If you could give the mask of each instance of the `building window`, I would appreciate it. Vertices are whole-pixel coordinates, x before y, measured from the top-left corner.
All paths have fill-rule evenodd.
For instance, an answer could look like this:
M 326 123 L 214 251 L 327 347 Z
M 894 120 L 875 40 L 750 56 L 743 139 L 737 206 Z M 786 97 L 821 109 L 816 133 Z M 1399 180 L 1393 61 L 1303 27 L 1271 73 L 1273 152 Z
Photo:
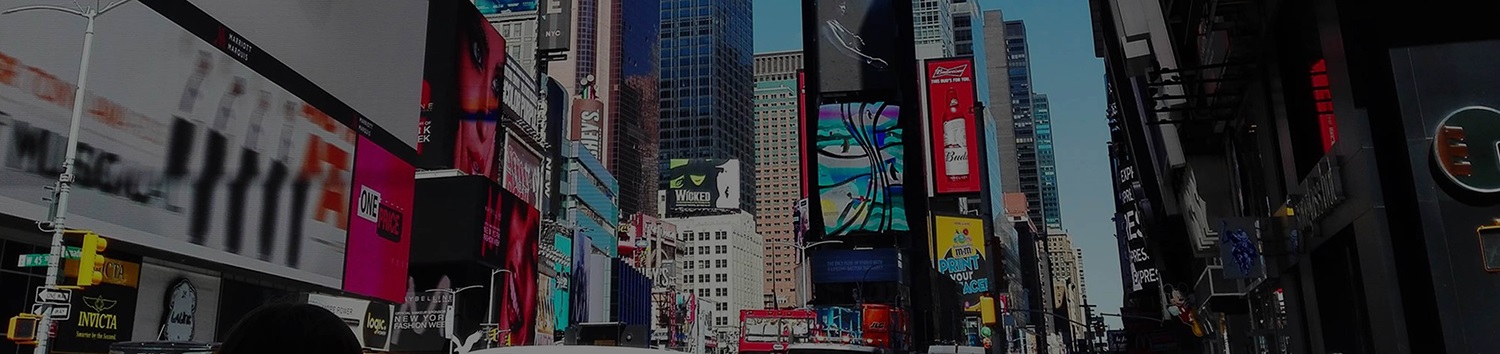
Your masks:
M 717 317 L 715 320 L 716 325 L 720 326 L 724 326 L 728 325 L 728 318 L 726 317 Z
M 715 247 L 715 254 L 727 254 L 728 252 L 728 246 L 726 245 L 718 245 L 716 246 Z
M 718 231 L 717 233 L 716 231 L 715 239 L 718 240 L 726 240 L 728 239 L 728 235 L 726 231 Z
M 728 304 L 726 303 L 717 303 L 715 307 L 716 311 L 728 311 Z
M 709 251 L 709 246 L 699 246 L 698 249 L 698 254 L 702 254 L 705 255 L 710 254 Z
M 702 232 L 698 233 L 698 239 L 701 240 L 705 241 L 709 240 L 709 233 L 707 232 Z
M 715 296 L 721 296 L 719 297 L 728 296 L 728 289 L 726 288 L 716 288 L 715 291 Z
M 710 289 L 706 288 L 700 288 L 702 289 L 698 289 L 699 296 L 703 297 L 707 297 L 710 293 Z
M 720 282 L 727 282 L 728 280 L 728 274 L 722 273 L 715 275 L 715 281 Z
M 728 260 L 722 259 L 718 259 L 720 260 L 715 260 L 715 264 L 716 268 L 727 268 L 728 266 Z
M 709 269 L 710 265 L 709 260 L 700 260 L 699 268 L 705 269 Z

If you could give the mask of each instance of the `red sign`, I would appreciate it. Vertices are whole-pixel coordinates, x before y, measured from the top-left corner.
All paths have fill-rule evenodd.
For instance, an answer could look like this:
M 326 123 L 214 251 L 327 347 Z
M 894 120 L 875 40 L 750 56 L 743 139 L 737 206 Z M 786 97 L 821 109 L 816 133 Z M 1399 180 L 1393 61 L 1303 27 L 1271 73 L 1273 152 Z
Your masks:
M 1320 59 L 1310 68 L 1311 83 L 1313 91 L 1316 110 L 1319 121 L 1319 134 L 1322 140 L 1323 151 L 1326 153 L 1330 151 L 1338 136 L 1337 123 L 1334 113 L 1329 81 L 1326 66 L 1326 60 Z
M 935 190 L 938 194 L 979 192 L 981 186 L 979 174 L 981 170 L 978 152 L 977 129 L 974 115 L 975 97 L 973 62 L 970 58 L 933 59 L 927 62 L 925 71 L 929 105 L 928 116 L 930 124 L 933 168 L 932 177 L 935 183 Z
M 542 181 L 542 167 L 540 157 L 528 149 L 513 136 L 507 136 L 503 156 L 504 163 L 503 180 L 503 187 L 518 196 L 521 200 L 534 207 L 541 206 L 537 199 Z
M 812 310 L 771 310 L 740 310 L 740 316 L 741 330 L 739 342 L 739 349 L 741 353 L 759 353 L 784 352 L 789 344 L 805 342 L 810 338 L 810 330 L 815 325 L 816 315 Z

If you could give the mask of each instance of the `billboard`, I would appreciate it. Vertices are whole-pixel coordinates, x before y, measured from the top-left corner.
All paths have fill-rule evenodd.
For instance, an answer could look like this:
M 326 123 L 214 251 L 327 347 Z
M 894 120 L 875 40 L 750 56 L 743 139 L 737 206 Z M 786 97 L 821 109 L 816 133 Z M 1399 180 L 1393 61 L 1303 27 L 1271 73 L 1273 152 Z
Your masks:
M 841 339 L 845 337 L 852 338 L 863 338 L 863 330 L 864 324 L 862 310 L 847 307 L 833 306 L 821 306 L 813 308 L 817 315 L 816 323 L 812 332 L 814 337 L 828 338 L 822 341 Z
M 546 52 L 569 51 L 572 46 L 572 18 L 573 12 L 572 7 L 574 0 L 541 0 L 543 6 L 539 22 L 541 36 L 538 46 L 538 51 Z
M 499 339 L 501 344 L 507 346 L 530 345 L 537 321 L 539 272 L 537 268 L 539 253 L 540 212 L 535 208 L 508 191 L 499 190 L 500 210 L 503 216 L 500 220 L 506 229 L 503 235 L 504 243 L 501 268 L 511 270 L 508 276 L 500 276 L 501 286 L 497 290 L 502 298 L 499 302 L 499 329 L 510 336 Z
M 675 279 L 667 275 L 665 267 L 675 258 L 678 247 L 677 240 L 677 227 L 673 224 L 645 214 L 638 213 L 631 216 L 628 222 L 629 232 L 625 234 L 630 240 L 620 240 L 620 255 L 630 257 L 632 265 L 640 269 L 659 286 L 671 283 L 675 284 Z
M 403 281 L 408 268 L 412 228 L 410 217 L 414 205 L 415 169 L 411 164 L 380 148 L 367 138 L 359 137 L 350 203 L 356 211 L 351 215 L 347 254 L 358 256 L 346 258 L 343 290 L 392 302 L 402 302 L 406 285 Z
M 671 159 L 668 163 L 667 177 L 669 181 L 667 195 L 667 210 L 671 212 L 714 209 L 729 210 L 739 209 L 740 193 L 740 160 L 727 159 Z
M 1258 218 L 1227 218 L 1221 219 L 1217 229 L 1219 240 L 1220 256 L 1224 266 L 1223 270 L 1225 279 L 1259 278 L 1266 275 L 1264 260 L 1260 251 L 1261 233 L 1262 224 Z
M 534 152 L 529 149 L 516 137 L 507 134 L 503 155 L 504 167 L 502 186 L 519 197 L 525 202 L 533 207 L 540 207 L 540 201 L 543 197 L 542 189 L 543 177 L 543 170 L 542 159 Z
M 180 265 L 165 266 L 164 262 L 148 258 L 141 263 L 137 308 L 134 328 L 143 329 L 134 332 L 131 341 L 183 341 L 214 342 L 214 333 L 217 322 L 220 281 L 217 274 Z
M 481 13 L 486 15 L 515 13 L 535 11 L 538 9 L 538 0 L 474 0 L 473 2 Z
M 817 49 L 817 60 L 820 92 L 842 92 L 895 89 L 899 80 L 890 79 L 898 70 L 896 62 L 898 27 L 895 23 L 893 0 L 817 0 L 815 6 L 815 22 L 820 39 Z
M 138 293 L 141 269 L 140 258 L 120 255 L 122 259 L 107 259 L 102 266 L 103 279 L 100 284 L 73 290 L 69 303 L 67 320 L 53 322 L 56 326 L 53 351 L 60 352 L 105 353 L 112 343 L 129 340 L 133 335 Z M 65 260 L 64 274 L 69 285 L 77 279 L 79 260 Z
M 974 63 L 971 57 L 928 60 L 925 65 L 926 85 L 931 150 L 934 154 L 931 159 L 933 168 L 931 174 L 937 194 L 960 193 L 977 193 L 981 191 L 981 171 L 978 134 L 974 113 L 975 103 Z
M 604 118 L 604 104 L 596 98 L 575 98 L 571 105 L 571 123 L 568 140 L 578 141 L 586 150 L 607 167 L 609 159 L 606 155 L 608 147 L 606 131 L 608 127 Z M 592 90 L 592 84 L 587 84 L 588 90 Z
M 552 302 L 554 310 L 553 316 L 554 322 L 554 340 L 557 332 L 565 331 L 569 326 L 571 319 L 571 303 L 570 292 L 572 291 L 573 267 L 576 261 L 574 254 L 574 242 L 571 238 L 559 233 L 554 236 L 554 247 L 569 261 L 556 263 L 554 269 L 559 276 L 554 281 L 555 286 L 552 293 Z
M 1452 304 L 1437 307 L 1445 319 L 1451 319 L 1458 328 L 1492 328 L 1500 326 L 1500 319 L 1481 295 L 1500 292 L 1500 283 L 1493 278 L 1500 268 L 1500 225 L 1495 221 L 1500 215 L 1500 98 L 1495 95 L 1500 85 L 1495 79 L 1500 73 L 1490 62 L 1500 54 L 1500 40 L 1392 49 L 1390 53 L 1395 85 L 1410 161 L 1421 228 L 1432 265 L 1434 288 L 1438 289 L 1437 302 Z M 1490 336 L 1469 341 L 1471 348 L 1500 346 L 1500 338 Z M 1453 351 L 1474 351 L 1467 348 L 1452 348 Z
M 864 233 L 878 233 L 910 231 L 906 216 L 904 196 L 904 130 L 899 124 L 900 107 L 886 102 L 874 101 L 830 104 L 822 105 L 818 112 L 815 142 L 818 202 L 823 218 L 823 236 L 828 237 L 848 236 Z
M 389 346 L 390 321 L 393 307 L 389 304 L 365 300 L 311 293 L 306 295 L 306 303 L 327 309 L 343 320 L 349 327 L 364 348 L 381 351 L 388 350 Z
M 880 282 L 896 282 L 902 280 L 902 275 L 900 255 L 896 249 L 880 249 L 850 250 L 831 250 L 809 251 L 810 255 L 811 279 L 812 283 L 857 283 Z
M 430 3 L 426 64 L 424 71 L 424 90 L 423 115 L 419 122 L 418 150 L 424 169 L 457 169 L 467 174 L 485 176 L 498 181 L 500 167 L 499 142 L 504 137 L 499 134 L 498 123 L 502 116 L 502 104 L 506 63 L 506 42 L 483 15 L 467 4 L 455 1 L 435 1 Z
M 991 280 L 992 258 L 985 243 L 986 235 L 983 219 L 977 218 L 933 216 L 933 262 L 938 272 L 953 279 L 961 290 L 966 308 L 978 303 L 980 295 L 992 290 Z
M 188 3 L 164 2 L 126 3 L 112 12 L 111 30 L 97 35 L 100 42 L 132 43 L 128 46 L 101 45 L 93 50 L 102 60 L 94 62 L 79 139 L 79 163 L 71 196 L 69 227 L 93 229 L 113 240 L 207 260 L 334 289 L 343 286 L 357 137 L 366 137 L 399 157 L 410 153 L 400 141 L 231 30 Z M 77 35 L 54 31 L 46 19 L 23 17 L 0 21 L 0 112 L 0 181 L 0 213 L 37 218 L 45 217 L 49 205 L 40 199 L 49 193 L 37 186 L 52 184 L 60 173 L 74 89 L 68 78 L 77 70 L 78 52 L 35 43 L 72 43 Z
M 741 309 L 740 314 L 740 336 L 738 349 L 742 352 L 769 352 L 785 350 L 787 345 L 791 343 L 805 343 L 811 341 L 811 333 L 817 318 L 815 311 L 805 309 L 793 310 L 759 310 Z
M 553 277 L 541 274 L 538 278 L 537 304 L 536 309 L 537 317 L 535 329 L 535 337 L 533 345 L 550 345 L 554 343 L 555 333 L 557 329 L 557 318 L 554 295 L 556 291 L 556 282 Z

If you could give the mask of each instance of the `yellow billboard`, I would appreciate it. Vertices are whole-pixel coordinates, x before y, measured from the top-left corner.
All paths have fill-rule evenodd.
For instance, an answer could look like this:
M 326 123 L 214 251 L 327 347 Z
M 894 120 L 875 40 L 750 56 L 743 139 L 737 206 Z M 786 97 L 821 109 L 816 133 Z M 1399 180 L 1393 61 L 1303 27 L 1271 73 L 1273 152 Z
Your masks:
M 939 273 L 949 276 L 958 283 L 966 300 L 972 300 L 977 303 L 978 295 L 991 290 L 989 277 L 991 268 L 985 243 L 985 231 L 982 219 L 944 216 L 933 216 L 933 251 L 932 258 Z

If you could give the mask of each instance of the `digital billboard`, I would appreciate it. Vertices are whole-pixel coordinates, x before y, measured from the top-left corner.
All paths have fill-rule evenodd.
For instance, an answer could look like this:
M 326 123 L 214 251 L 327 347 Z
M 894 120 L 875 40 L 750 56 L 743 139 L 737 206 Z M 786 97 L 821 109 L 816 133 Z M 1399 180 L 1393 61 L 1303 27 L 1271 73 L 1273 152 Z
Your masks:
M 565 331 L 569 326 L 571 319 L 571 299 L 573 266 L 576 261 L 574 257 L 574 243 L 572 238 L 559 233 L 554 236 L 554 247 L 561 253 L 566 261 L 554 264 L 554 269 L 558 275 L 554 282 L 555 286 L 552 293 L 552 302 L 554 310 L 553 316 L 554 322 L 554 339 L 556 339 L 555 333 Z
M 931 150 L 933 154 L 931 158 L 933 168 L 930 174 L 937 194 L 960 193 L 978 193 L 981 189 L 979 143 L 975 112 L 975 90 L 973 60 L 967 57 L 930 60 L 925 63 L 925 73 Z
M 739 209 L 740 193 L 740 172 L 741 166 L 739 160 L 711 159 L 670 159 L 668 163 L 667 177 L 668 181 L 667 200 L 667 210 L 671 212 L 715 209 L 728 210 Z
M 569 51 L 572 46 L 572 27 L 573 4 L 574 0 L 541 0 L 542 9 L 538 24 L 540 28 L 541 37 L 538 43 L 538 51 L 546 52 Z
M 130 46 L 99 45 L 93 51 L 101 60 L 94 61 L 80 135 L 68 227 L 95 230 L 113 240 L 202 259 L 333 289 L 343 286 L 357 137 L 366 137 L 397 156 L 410 155 L 409 148 L 378 126 L 351 127 L 366 123 L 353 109 L 311 83 L 243 37 L 186 2 L 158 1 L 124 4 L 111 12 L 111 30 L 97 34 L 100 43 L 126 43 Z M 77 69 L 78 51 L 40 43 L 72 43 L 77 35 L 49 30 L 54 24 L 43 18 L 21 16 L 0 21 L 0 181 L 0 213 L 42 219 L 48 211 L 47 191 L 36 187 L 54 183 L 61 171 L 74 89 L 70 78 Z
M 117 254 L 121 259 L 107 259 L 102 266 L 103 279 L 100 284 L 73 290 L 66 308 L 68 319 L 54 322 L 56 328 L 53 351 L 58 352 L 93 353 L 107 352 L 111 343 L 131 340 L 133 333 L 137 304 L 141 270 L 140 258 L 121 254 Z M 64 275 L 70 284 L 77 278 L 79 261 L 75 259 L 65 260 Z
M 389 325 L 392 315 L 392 306 L 386 303 L 313 293 L 306 294 L 306 303 L 329 310 L 345 322 L 364 348 L 380 351 L 389 350 Z
M 980 295 L 992 290 L 991 273 L 991 265 L 992 257 L 989 253 L 985 241 L 986 235 L 983 220 L 976 218 L 941 216 L 934 216 L 932 241 L 934 246 L 932 257 L 934 265 L 939 273 L 949 277 L 958 284 L 967 307 L 978 303 Z
M 548 345 L 553 344 L 557 327 L 554 292 L 556 291 L 556 283 L 553 277 L 541 274 L 538 278 L 535 336 L 533 345 Z
M 369 296 L 392 302 L 402 302 L 406 285 L 403 281 L 408 268 L 412 227 L 410 219 L 414 205 L 415 169 L 411 164 L 382 149 L 362 136 L 357 150 L 351 204 L 355 210 L 351 214 L 347 253 L 353 256 L 346 259 L 343 289 L 352 293 Z
M 500 344 L 507 346 L 530 345 L 537 321 L 539 272 L 537 268 L 539 253 L 540 214 L 538 210 L 518 197 L 505 190 L 498 190 L 502 218 L 504 244 L 501 268 L 509 270 L 509 275 L 499 275 L 496 281 L 503 281 L 497 290 L 502 298 L 499 302 L 499 322 L 501 331 L 509 336 L 500 338 Z
M 498 181 L 501 160 L 498 154 L 503 136 L 499 133 L 498 124 L 503 115 L 502 104 L 506 63 L 506 41 L 473 6 L 460 1 L 433 1 L 429 10 L 429 20 L 426 63 L 423 86 L 427 93 L 419 126 L 418 148 L 424 169 L 457 169 L 467 174 L 487 176 Z
M 503 14 L 536 11 L 538 8 L 538 0 L 474 0 L 474 3 L 480 12 L 487 15 L 494 14 Z
M 541 156 L 526 147 L 519 138 L 507 134 L 503 154 L 504 165 L 502 186 L 536 209 L 540 207 L 539 201 L 542 197 L 543 169 Z
M 902 280 L 902 275 L 900 255 L 896 249 L 886 248 L 882 249 L 850 250 L 829 250 L 809 251 L 810 282 L 819 284 L 830 283 L 855 283 L 896 282 Z
M 899 80 L 893 80 L 892 76 L 897 72 L 898 33 L 892 0 L 817 0 L 815 6 L 816 30 L 820 38 L 816 52 L 820 92 L 845 92 L 890 89 L 895 89 Z
M 1262 223 L 1257 218 L 1228 218 L 1221 219 L 1216 229 L 1219 239 L 1220 257 L 1224 265 L 1223 270 L 1225 279 L 1234 279 L 1255 278 L 1265 276 L 1265 267 L 1260 248 Z
M 1500 319 L 1483 295 L 1500 292 L 1500 283 L 1493 278 L 1500 269 L 1500 225 L 1496 221 L 1500 216 L 1500 98 L 1493 93 L 1500 92 L 1500 70 L 1490 64 L 1500 53 L 1500 40 L 1396 48 L 1390 51 L 1394 80 L 1411 168 L 1420 223 L 1432 264 L 1432 279 L 1438 302 L 1452 305 L 1438 307 L 1442 317 L 1449 319 L 1459 328 L 1500 328 Z M 1468 342 L 1472 348 L 1500 346 L 1500 338 L 1490 336 Z M 1450 348 L 1451 351 L 1474 351 L 1469 348 Z
M 871 233 L 909 231 L 904 199 L 905 143 L 899 117 L 900 107 L 886 102 L 875 101 L 828 104 L 821 106 L 818 113 L 815 143 L 818 203 L 822 214 L 824 237 L 835 237 Z

